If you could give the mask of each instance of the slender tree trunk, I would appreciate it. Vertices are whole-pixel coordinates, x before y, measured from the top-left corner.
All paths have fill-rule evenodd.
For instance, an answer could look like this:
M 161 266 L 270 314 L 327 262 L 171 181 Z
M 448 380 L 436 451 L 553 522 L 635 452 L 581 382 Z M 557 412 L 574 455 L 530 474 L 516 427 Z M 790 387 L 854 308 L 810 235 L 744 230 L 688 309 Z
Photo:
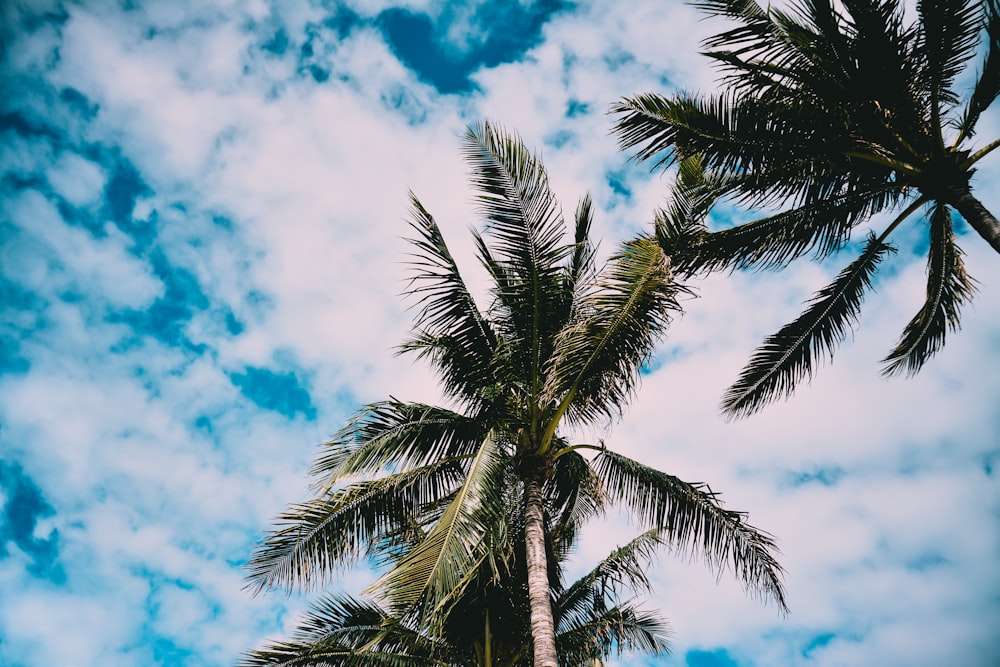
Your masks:
M 950 196 L 948 201 L 962 216 L 993 248 L 996 252 L 1000 253 L 1000 221 L 988 210 L 983 205 L 972 193 L 968 187 L 956 192 Z
M 544 473 L 539 469 L 534 467 L 527 471 L 524 482 L 526 560 L 528 579 L 528 591 L 530 607 L 530 623 L 534 660 L 534 667 L 559 667 L 555 645 L 555 630 L 551 602 L 545 543 L 542 486 Z

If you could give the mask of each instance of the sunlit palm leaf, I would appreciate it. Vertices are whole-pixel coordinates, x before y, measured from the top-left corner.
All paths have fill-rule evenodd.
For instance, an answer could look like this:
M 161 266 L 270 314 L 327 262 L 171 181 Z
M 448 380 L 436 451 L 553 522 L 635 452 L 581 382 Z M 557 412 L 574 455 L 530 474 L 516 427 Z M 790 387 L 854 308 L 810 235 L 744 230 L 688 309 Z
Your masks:
M 594 461 L 595 469 L 601 477 L 610 496 L 621 501 L 643 525 L 664 529 L 665 538 L 681 553 L 698 553 L 711 565 L 720 569 L 731 567 L 735 575 L 751 594 L 772 599 L 783 609 L 787 609 L 781 580 L 782 570 L 776 559 L 776 546 L 771 536 L 746 523 L 744 513 L 724 509 L 717 495 L 704 484 L 692 484 L 610 451 L 603 451 Z
M 671 281 L 669 262 L 658 245 L 652 239 L 638 239 L 624 245 L 600 279 L 601 289 L 588 294 L 583 299 L 580 317 L 559 334 L 546 376 L 544 400 L 560 406 L 557 415 L 565 414 L 571 419 L 580 422 L 618 414 L 631 394 L 638 379 L 638 370 L 651 354 L 655 342 L 668 323 L 672 314 L 680 310 L 675 296 L 682 289 Z
M 449 497 L 461 484 L 464 472 L 460 460 L 446 458 L 424 467 L 412 469 L 382 478 L 354 483 L 332 494 L 293 506 L 276 519 L 277 526 L 255 549 L 249 564 L 248 581 L 257 590 L 279 586 L 304 589 L 315 585 L 365 554 L 371 554 L 405 536 L 399 533 L 421 527 L 413 525 L 423 507 L 436 504 Z
M 907 325 L 897 347 L 882 361 L 886 364 L 882 373 L 889 375 L 904 373 L 914 375 L 927 360 L 943 347 L 947 331 L 958 331 L 960 306 L 971 299 L 975 290 L 972 280 L 965 271 L 961 249 L 956 245 L 949 210 L 944 205 L 937 205 L 931 213 L 931 234 L 927 273 L 927 292 L 925 302 L 918 313 Z
M 496 434 L 490 433 L 484 440 L 470 466 L 464 480 L 441 517 L 430 530 L 425 539 L 368 589 L 388 600 L 396 613 L 407 614 L 415 608 L 424 620 L 437 609 L 441 602 L 461 591 L 461 584 L 467 582 L 467 576 L 485 555 L 483 535 L 494 534 L 498 527 L 497 519 L 502 516 L 502 499 L 498 497 L 496 479 L 501 473 L 502 464 Z
M 798 318 L 767 338 L 754 352 L 737 381 L 727 391 L 722 400 L 722 410 L 729 417 L 747 416 L 763 405 L 780 397 L 790 395 L 799 381 L 812 374 L 815 363 L 824 355 L 832 355 L 837 345 L 843 341 L 855 323 L 865 291 L 871 288 L 871 277 L 880 261 L 893 248 L 876 239 L 872 234 L 859 258 L 842 271 L 832 283 L 818 292 L 811 300 L 807 309 Z

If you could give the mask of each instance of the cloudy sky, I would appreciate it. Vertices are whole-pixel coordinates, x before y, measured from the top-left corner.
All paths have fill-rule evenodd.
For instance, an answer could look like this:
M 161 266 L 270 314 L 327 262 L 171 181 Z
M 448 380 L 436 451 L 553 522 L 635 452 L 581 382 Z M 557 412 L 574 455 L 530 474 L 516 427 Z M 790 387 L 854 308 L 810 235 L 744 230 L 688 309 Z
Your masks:
M 698 41 L 714 27 L 678 1 L 482 2 L 271 2 L 248 0 L 71 3 L 14 0 L 0 8 L 4 49 L 0 78 L 0 664 L 31 666 L 229 665 L 243 651 L 288 631 L 309 599 L 244 592 L 242 564 L 275 513 L 308 495 L 305 472 L 316 449 L 359 404 L 388 397 L 432 401 L 439 395 L 426 367 L 392 354 L 409 327 L 403 281 L 408 188 L 434 213 L 473 284 L 481 284 L 467 229 L 476 223 L 459 149 L 465 126 L 487 117 L 516 130 L 542 155 L 566 211 L 588 190 L 597 205 L 596 231 L 605 253 L 642 228 L 665 197 L 670 178 L 626 161 L 610 135 L 607 108 L 621 96 L 647 91 L 710 90 L 716 77 L 697 53 Z M 897 236 L 899 251 L 882 270 L 855 335 L 794 398 L 740 423 L 718 417 L 717 401 L 757 342 L 797 314 L 800 303 L 851 259 L 797 263 L 782 273 L 740 274 L 704 280 L 661 346 L 631 411 L 603 437 L 618 450 L 690 481 L 705 481 L 779 540 L 792 613 L 747 599 L 733 578 L 663 554 L 656 563 L 654 604 L 671 621 L 674 653 L 651 664 L 695 667 L 1000 665 L 1000 260 L 977 236 L 958 229 L 980 292 L 945 349 L 913 380 L 881 378 L 878 364 L 923 299 L 921 227 L 913 222 Z M 583 568 L 633 531 L 615 520 L 587 534 L 578 557 Z M 1000 211 L 1000 160 L 993 158 L 977 174 L 976 187 L 988 206 Z M 349 591 L 365 587 L 372 574 L 361 569 L 338 583 Z M 993 115 L 983 120 L 985 143 L 1000 125 Z

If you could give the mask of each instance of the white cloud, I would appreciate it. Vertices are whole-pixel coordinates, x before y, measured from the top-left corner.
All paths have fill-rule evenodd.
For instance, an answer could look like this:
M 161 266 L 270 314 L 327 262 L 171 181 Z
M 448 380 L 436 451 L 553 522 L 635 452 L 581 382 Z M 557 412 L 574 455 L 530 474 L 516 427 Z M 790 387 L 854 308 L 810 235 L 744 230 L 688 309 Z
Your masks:
M 74 153 L 64 153 L 48 173 L 49 181 L 53 188 L 70 203 L 79 206 L 92 203 L 101 195 L 106 182 L 106 175 L 100 166 Z
M 117 146 L 149 186 L 133 216 L 153 233 L 148 248 L 101 219 L 96 234 L 68 223 L 40 192 L 25 192 L 4 203 L 16 232 L 4 241 L 4 273 L 49 305 L 16 313 L 29 370 L 0 378 L 0 437 L 58 513 L 39 530 L 58 529 L 68 584 L 63 591 L 30 581 L 16 558 L 0 561 L 2 633 L 19 639 L 0 651 L 49 663 L 153 664 L 144 636 L 159 633 L 209 664 L 225 664 L 266 635 L 287 631 L 303 600 L 244 593 L 239 562 L 276 512 L 306 495 L 305 471 L 316 445 L 339 427 L 356 402 L 394 396 L 431 401 L 440 393 L 424 365 L 390 356 L 409 326 L 402 291 L 408 188 L 432 211 L 476 290 L 484 285 L 466 228 L 476 222 L 459 145 L 465 123 L 487 116 L 517 130 L 543 155 L 567 215 L 585 190 L 594 193 L 603 252 L 646 223 L 669 182 L 625 161 L 610 135 L 606 108 L 620 96 L 676 86 L 709 91 L 716 76 L 697 53 L 699 38 L 713 28 L 685 4 L 596 2 L 556 15 L 524 59 L 475 73 L 479 93 L 442 97 L 400 63 L 374 27 L 357 27 L 341 42 L 316 4 L 160 4 L 125 12 L 93 4 L 71 8 L 67 25 L 25 37 L 8 68 L 83 92 L 100 110 L 89 122 L 51 109 L 72 148 L 57 152 L 44 137 L 4 142 L 0 159 L 8 170 L 46 178 L 67 201 L 92 216 L 111 166 L 84 159 L 83 145 Z M 711 278 L 668 334 L 661 369 L 646 377 L 634 406 L 607 436 L 609 445 L 687 480 L 705 481 L 781 542 L 792 612 L 788 620 L 745 596 L 737 583 L 665 554 L 657 561 L 655 602 L 675 629 L 677 653 L 661 664 L 682 664 L 685 649 L 724 647 L 747 663 L 801 665 L 935 665 L 959 655 L 985 666 L 998 652 L 990 631 L 996 624 L 996 472 L 986 475 L 987 459 L 997 454 L 996 389 L 985 370 L 996 356 L 1000 278 L 995 256 L 970 235 L 968 265 L 983 287 L 945 350 L 913 380 L 881 380 L 878 364 L 922 299 L 923 264 L 900 252 L 897 270 L 864 305 L 860 329 L 796 396 L 746 421 L 726 425 L 716 413 L 717 399 L 760 339 L 799 313 L 800 303 L 838 271 L 837 263 L 794 265 L 782 273 Z M 191 272 L 209 305 L 197 306 L 194 294 L 170 297 L 191 312 L 177 326 L 191 347 L 172 347 L 152 334 L 104 319 L 122 308 L 141 312 L 168 292 L 149 262 L 154 250 L 171 269 Z M 307 377 L 318 420 L 291 420 L 253 404 L 227 377 L 247 365 L 269 368 L 283 364 Z M 632 528 L 615 521 L 583 539 L 581 568 L 632 536 Z M 311 21 L 318 64 L 332 72 L 323 84 L 297 71 L 296 52 Z M 281 57 L 257 51 L 281 23 L 292 43 Z M 15 103 L 35 114 L 47 108 L 43 93 L 28 90 Z M 996 206 L 990 162 L 976 175 L 986 203 Z M 363 568 L 340 581 L 355 592 L 372 580 Z M 606 176 L 613 171 L 632 194 L 615 193 Z M 810 641 L 828 632 L 837 636 L 803 656 Z M 834 483 L 794 480 L 827 471 Z M 356 11 L 372 17 L 382 5 L 368 5 Z M 441 11 L 437 3 L 412 4 L 423 11 Z M 588 108 L 567 119 L 573 102 Z

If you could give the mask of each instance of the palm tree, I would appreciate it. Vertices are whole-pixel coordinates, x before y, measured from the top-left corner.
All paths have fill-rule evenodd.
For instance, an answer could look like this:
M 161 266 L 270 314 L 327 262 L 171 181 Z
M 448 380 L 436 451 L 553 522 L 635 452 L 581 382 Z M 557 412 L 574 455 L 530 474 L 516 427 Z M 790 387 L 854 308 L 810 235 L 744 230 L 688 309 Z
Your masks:
M 494 556 L 504 563 L 497 571 L 484 562 L 442 618 L 441 632 L 434 636 L 372 600 L 332 594 L 321 598 L 303 618 L 290 641 L 277 641 L 262 649 L 248 653 L 240 667 L 284 666 L 293 667 L 372 665 L 475 667 L 526 667 L 531 664 L 524 551 L 515 547 L 523 541 L 523 505 L 510 504 L 507 508 L 507 525 L 514 527 L 504 545 L 493 543 Z M 563 582 L 563 566 L 573 540 L 552 525 L 548 537 L 550 576 L 557 649 L 562 667 L 591 667 L 611 655 L 633 650 L 655 656 L 668 652 L 666 624 L 656 615 L 638 607 L 634 594 L 650 591 L 645 571 L 658 546 L 663 545 L 662 530 L 647 531 L 603 559 L 594 569 L 567 587 Z
M 879 235 L 870 234 L 856 260 L 815 296 L 801 316 L 764 341 L 725 396 L 721 407 L 730 416 L 747 416 L 777 397 L 790 395 L 798 381 L 812 374 L 815 361 L 832 352 L 855 324 L 860 304 L 879 264 L 893 248 L 886 239 L 918 210 L 928 223 L 927 298 L 884 361 L 884 374 L 914 373 L 944 345 L 946 332 L 958 330 L 960 307 L 974 295 L 951 224 L 954 209 L 999 253 L 1000 223 L 971 192 L 974 165 L 1000 145 L 997 139 L 976 150 L 972 143 L 977 123 L 1000 91 L 1000 2 L 996 0 L 918 0 L 916 21 L 907 23 L 899 0 L 798 0 L 786 12 L 748 0 L 701 0 L 698 6 L 737 25 L 707 40 L 707 53 L 725 73 L 721 92 L 710 95 L 641 95 L 618 102 L 615 131 L 624 149 L 638 148 L 636 156 L 664 169 L 676 160 L 697 159 L 715 177 L 715 195 L 728 194 L 749 207 L 791 205 L 785 211 L 713 234 L 702 224 L 660 225 L 659 237 L 678 274 L 688 276 L 722 269 L 779 268 L 809 251 L 822 258 L 845 247 L 854 228 L 877 213 L 902 209 Z M 960 74 L 984 50 L 985 58 L 964 103 L 956 85 Z
M 744 514 L 726 510 L 708 487 L 679 480 L 594 444 L 568 442 L 559 427 L 588 427 L 617 417 L 637 384 L 640 370 L 678 303 L 665 256 L 654 240 L 642 238 L 625 245 L 599 274 L 589 236 L 592 203 L 585 197 L 576 210 L 574 240 L 563 243 L 564 224 L 541 162 L 515 136 L 485 122 L 468 130 L 464 144 L 488 237 L 473 232 L 480 262 L 492 278 L 489 307 L 479 308 L 430 213 L 412 196 L 413 272 L 410 293 L 418 299 L 414 333 L 400 350 L 430 360 L 453 406 L 442 407 L 391 399 L 363 407 L 327 446 L 312 470 L 320 485 L 315 499 L 291 509 L 253 555 L 249 579 L 255 587 L 309 587 L 356 558 L 369 556 L 391 567 L 373 588 L 387 600 L 391 613 L 440 635 L 443 619 L 484 564 L 499 572 L 510 557 L 499 558 L 490 544 L 508 544 L 505 506 L 513 501 L 523 505 L 525 563 L 534 666 L 558 665 L 545 533 L 575 534 L 578 525 L 609 501 L 620 502 L 644 529 L 661 528 L 674 549 L 699 551 L 716 567 L 731 566 L 750 591 L 773 598 L 785 608 L 773 539 L 746 523 Z M 589 448 L 598 454 L 588 461 L 580 452 Z

